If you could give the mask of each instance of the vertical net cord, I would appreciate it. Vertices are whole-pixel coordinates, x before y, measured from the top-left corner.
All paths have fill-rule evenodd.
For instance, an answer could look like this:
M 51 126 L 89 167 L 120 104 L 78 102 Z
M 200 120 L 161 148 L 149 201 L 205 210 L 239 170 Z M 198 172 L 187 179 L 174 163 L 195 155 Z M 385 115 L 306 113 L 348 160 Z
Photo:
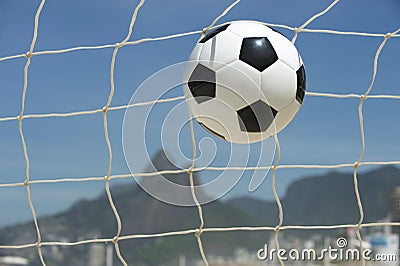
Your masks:
M 29 185 L 30 177 L 30 165 L 28 153 L 24 135 L 23 130 L 23 124 L 22 124 L 25 107 L 25 102 L 28 84 L 28 74 L 29 68 L 31 61 L 31 57 L 37 40 L 39 23 L 39 19 L 40 15 L 45 3 L 45 0 L 42 0 L 36 12 L 34 22 L 34 28 L 33 37 L 31 42 L 29 51 L 27 52 L 25 56 L 27 59 L 26 63 L 24 67 L 24 78 L 20 113 L 18 117 L 18 128 L 21 141 L 22 145 L 25 162 L 25 178 L 24 185 L 26 189 L 29 206 L 31 211 L 37 235 L 37 241 L 36 245 L 39 257 L 42 265 L 46 265 L 44 260 L 42 251 L 41 246 L 41 235 L 38 223 L 36 212 L 32 202 L 31 193 Z
M 137 15 L 145 0 L 141 0 L 136 7 L 131 18 L 128 33 L 121 43 L 117 43 L 114 48 L 111 60 L 110 71 L 110 91 L 107 102 L 103 110 L 103 123 L 105 140 L 106 142 L 109 155 L 109 162 L 107 172 L 107 176 L 105 177 L 106 185 L 106 192 L 109 203 L 113 211 L 117 224 L 117 232 L 113 239 L 116 254 L 121 263 L 126 266 L 128 265 L 124 259 L 121 253 L 118 242 L 122 229 L 122 223 L 117 209 L 113 200 L 110 188 L 110 180 L 112 165 L 113 156 L 111 143 L 109 137 L 107 118 L 107 112 L 109 109 L 115 90 L 114 73 L 115 67 L 115 63 L 118 50 L 130 39 L 137 16 Z
M 274 135 L 276 146 L 276 158 L 274 164 L 271 168 L 271 176 L 272 190 L 276 204 L 277 204 L 279 213 L 278 212 L 279 217 L 279 221 L 274 230 L 274 238 L 276 247 L 276 251 L 280 249 L 279 234 L 281 228 L 283 224 L 283 220 L 284 216 L 283 209 L 276 187 L 276 170 L 279 164 L 281 156 L 281 152 L 278 134 Z M 335 0 L 326 8 L 322 11 L 316 14 L 310 18 L 298 28 L 294 30 L 295 33 L 292 39 L 293 45 L 297 39 L 298 33 L 300 32 L 308 25 L 319 17 L 325 14 L 333 8 L 340 0 Z M 281 266 L 284 266 L 285 264 L 282 258 L 278 255 L 278 259 Z
M 193 176 L 193 170 L 195 166 L 195 163 L 197 150 L 194 131 L 193 120 L 194 118 L 191 112 L 189 111 L 191 141 L 192 143 L 192 163 L 191 168 L 188 170 L 192 197 L 197 207 L 200 221 L 200 225 L 198 229 L 195 234 L 198 244 L 199 249 L 203 263 L 207 266 L 209 265 L 207 258 L 204 251 L 203 245 L 201 239 L 201 235 L 203 231 L 204 225 L 203 211 L 201 205 L 198 200 L 195 191 Z M 210 25 L 202 30 L 202 33 L 199 39 L 200 40 L 206 33 L 211 28 L 234 7 L 240 2 L 240 0 L 236 0 L 223 11 L 218 17 L 214 19 Z
M 276 170 L 280 161 L 281 153 L 280 145 L 279 143 L 278 134 L 274 135 L 276 146 L 276 158 L 274 164 L 271 169 L 271 180 L 272 190 L 276 204 L 277 204 L 279 213 L 278 212 L 279 217 L 279 221 L 274 230 L 274 236 L 276 248 L 276 250 L 280 250 L 279 236 L 279 232 L 281 227 L 283 223 L 283 210 L 281 202 L 278 194 L 276 188 Z M 280 256 L 278 256 L 278 259 L 281 266 L 283 266 L 284 262 Z
M 203 246 L 201 239 L 201 235 L 203 231 L 204 225 L 204 221 L 202 208 L 200 203 L 199 202 L 195 192 L 195 189 L 193 177 L 193 170 L 195 166 L 195 162 L 197 153 L 196 143 L 195 138 L 193 121 L 194 117 L 190 112 L 190 122 L 189 120 L 190 125 L 190 129 L 192 148 L 192 162 L 191 167 L 188 172 L 189 173 L 189 177 L 192 197 L 198 210 L 199 217 L 200 221 L 200 225 L 195 234 L 195 236 L 197 240 L 199 249 L 204 265 L 208 266 L 209 264 L 204 251 Z
M 377 73 L 378 63 L 379 58 L 380 54 L 388 39 L 400 31 L 398 28 L 395 32 L 391 33 L 385 35 L 384 39 L 379 46 L 377 50 L 374 58 L 372 79 L 370 84 L 367 90 L 360 98 L 360 102 L 358 106 L 358 112 L 359 122 L 361 141 L 361 150 L 358 159 L 354 164 L 353 177 L 354 189 L 358 206 L 360 218 L 356 227 L 356 236 L 359 241 L 360 249 L 360 253 L 363 254 L 363 242 L 361 234 L 361 229 L 364 218 L 364 214 L 363 207 L 359 190 L 358 180 L 357 176 L 357 172 L 359 165 L 363 158 L 365 150 L 365 137 L 364 126 L 363 107 L 364 103 L 371 91 L 374 85 Z M 361 265 L 365 266 L 366 262 L 364 256 L 361 256 Z

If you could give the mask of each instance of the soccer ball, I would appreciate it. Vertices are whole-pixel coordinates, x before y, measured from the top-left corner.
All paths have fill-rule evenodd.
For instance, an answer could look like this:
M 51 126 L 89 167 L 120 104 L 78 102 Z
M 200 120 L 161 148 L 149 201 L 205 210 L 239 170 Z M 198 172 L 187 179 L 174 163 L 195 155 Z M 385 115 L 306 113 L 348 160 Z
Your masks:
M 295 46 L 279 32 L 257 21 L 234 21 L 209 32 L 197 43 L 192 52 L 186 69 L 183 88 L 188 105 L 192 114 L 201 125 L 214 135 L 227 141 L 237 143 L 249 143 L 261 141 L 274 135 L 286 127 L 295 116 L 302 104 L 305 93 L 305 72 L 302 60 Z

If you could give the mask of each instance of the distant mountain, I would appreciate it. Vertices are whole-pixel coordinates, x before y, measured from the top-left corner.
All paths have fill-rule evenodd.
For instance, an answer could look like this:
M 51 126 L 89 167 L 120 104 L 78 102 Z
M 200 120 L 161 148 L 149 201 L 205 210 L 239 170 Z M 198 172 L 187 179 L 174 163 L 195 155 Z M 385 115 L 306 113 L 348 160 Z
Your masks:
M 284 212 L 284 225 L 322 225 L 356 223 L 359 217 L 354 191 L 352 174 L 332 172 L 323 176 L 317 176 L 300 179 L 289 186 L 282 201 Z M 150 196 L 132 183 L 111 188 L 113 198 L 122 221 L 122 235 L 159 233 L 197 228 L 200 222 L 197 207 L 178 207 L 164 203 Z M 75 241 L 98 238 L 112 238 L 116 233 L 116 221 L 105 193 L 96 199 L 79 201 L 68 210 L 55 215 L 39 218 L 39 224 L 43 241 Z M 188 264 L 200 258 L 197 242 L 193 234 L 186 235 L 119 241 L 121 252 L 129 265 L 178 265 L 178 258 L 182 253 L 186 256 Z M 242 197 L 223 202 L 218 200 L 202 206 L 206 227 L 253 226 L 275 226 L 278 222 L 278 210 L 275 202 L 256 199 L 248 197 Z M 400 186 L 400 169 L 393 167 L 385 167 L 358 175 L 360 192 L 365 214 L 365 222 L 376 221 L 386 216 L 390 211 L 390 197 L 394 187 Z M 239 247 L 245 248 L 254 252 L 270 239 L 271 232 L 254 231 L 236 232 L 204 233 L 202 239 L 207 255 L 230 255 Z M 92 253 L 92 244 L 72 246 L 43 247 L 46 262 L 49 266 L 53 265 L 62 266 L 66 265 L 83 266 L 89 265 L 89 258 Z M 32 223 L 27 223 L 0 229 L 0 245 L 23 244 L 36 242 L 36 232 Z M 31 265 L 40 265 L 35 247 L 26 249 L 10 250 L 0 249 L 0 255 L 15 255 L 29 258 Z M 154 166 L 148 168 L 149 171 L 168 169 L 175 169 L 163 152 L 159 152 L 153 161 Z M 187 173 L 163 176 L 174 182 L 184 185 L 190 184 Z M 160 175 L 152 178 L 153 185 L 157 185 Z M 197 189 L 196 194 L 206 198 L 205 192 Z M 199 176 L 194 175 L 195 182 L 200 183 Z M 118 260 L 114 257 L 114 265 L 119 265 Z
M 114 201 L 122 221 L 122 231 L 121 235 L 158 233 L 198 228 L 200 223 L 197 207 L 178 207 L 164 203 L 150 196 L 133 183 L 117 187 L 111 189 Z M 74 241 L 97 238 L 112 238 L 116 233 L 117 226 L 115 218 L 105 193 L 96 199 L 79 201 L 68 210 L 53 216 L 44 217 L 39 220 L 39 224 L 43 241 Z M 198 245 L 194 235 L 189 235 L 122 241 L 119 244 L 124 257 L 130 265 L 178 265 L 176 260 L 181 253 L 193 260 L 200 259 Z M 202 237 L 207 254 L 230 255 L 238 246 L 249 247 L 254 244 L 254 248 L 262 246 L 270 233 L 233 232 L 231 233 L 204 233 Z M 215 201 L 203 206 L 206 227 L 257 225 L 262 225 L 262 221 L 233 206 L 220 201 Z M 68 265 L 81 266 L 88 265 L 90 245 L 78 245 L 73 247 L 65 247 L 55 248 L 43 247 L 47 265 Z M 36 242 L 36 233 L 32 223 L 28 223 L 5 228 L 0 231 L 0 245 L 31 243 Z M 30 265 L 40 265 L 35 248 L 16 250 L 0 250 L 0 255 L 16 255 L 26 257 L 31 260 Z M 159 170 L 175 168 L 168 160 L 162 151 L 153 160 L 155 168 Z M 184 173 L 177 175 L 163 176 L 182 185 L 189 184 L 188 174 Z M 198 183 L 200 178 L 195 174 L 194 179 Z M 201 195 L 202 191 L 196 189 L 196 194 Z M 153 177 L 153 181 L 161 177 Z M 115 257 L 114 261 L 118 261 Z
M 325 225 L 357 223 L 359 219 L 359 213 L 354 188 L 353 177 L 353 173 L 344 173 L 332 172 L 322 176 L 317 176 L 305 178 L 295 181 L 289 186 L 285 195 L 281 200 L 284 212 L 284 225 Z M 365 217 L 363 222 L 374 222 L 387 216 L 390 212 L 390 208 L 391 204 L 390 200 L 394 187 L 400 186 L 400 170 L 392 166 L 386 166 L 366 173 L 358 174 L 359 191 L 360 193 Z M 257 216 L 268 224 L 275 225 L 277 222 L 277 209 L 275 201 L 265 202 L 255 199 L 247 197 L 242 197 L 228 201 L 229 204 L 236 207 L 253 216 Z

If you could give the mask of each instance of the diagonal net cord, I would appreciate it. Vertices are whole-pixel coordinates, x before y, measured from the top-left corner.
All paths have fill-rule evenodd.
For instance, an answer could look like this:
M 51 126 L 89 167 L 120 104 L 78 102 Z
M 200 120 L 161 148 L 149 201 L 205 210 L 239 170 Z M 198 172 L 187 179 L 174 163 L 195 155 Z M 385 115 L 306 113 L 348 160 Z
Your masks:
M 200 38 L 199 39 L 199 40 L 205 35 L 207 31 L 214 27 L 219 20 L 223 17 L 242 0 L 237 0 L 230 5 L 216 18 L 215 18 L 209 26 L 203 29 L 201 33 L 202 33 Z
M 30 166 L 28 153 L 24 135 L 23 130 L 23 116 L 25 108 L 25 102 L 28 84 L 28 74 L 29 68 L 31 61 L 31 56 L 35 46 L 37 39 L 39 23 L 39 19 L 40 15 L 45 3 L 45 0 L 42 0 L 36 12 L 34 22 L 34 32 L 29 51 L 27 52 L 25 56 L 27 60 L 24 69 L 24 79 L 22 97 L 21 109 L 20 113 L 18 117 L 18 127 L 22 145 L 26 168 L 25 171 L 25 180 L 24 185 L 26 189 L 27 193 L 28 201 L 30 209 L 32 213 L 33 219 L 35 225 L 37 236 L 37 241 L 36 245 L 39 257 L 42 265 L 46 265 L 44 260 L 42 251 L 41 246 L 41 236 L 35 209 L 32 202 L 30 189 L 29 185 L 30 175 Z
M 358 223 L 356 227 L 356 234 L 360 244 L 360 249 L 362 255 L 363 253 L 363 242 L 361 234 L 361 226 L 363 222 L 364 217 L 364 213 L 360 194 L 358 184 L 357 171 L 359 164 L 362 160 L 365 150 L 365 135 L 364 128 L 363 109 L 363 105 L 367 97 L 371 91 L 374 85 L 377 73 L 378 63 L 379 57 L 382 50 L 389 38 L 396 34 L 400 31 L 400 28 L 395 31 L 396 32 L 386 34 L 383 41 L 378 48 L 375 55 L 374 59 L 372 79 L 370 84 L 367 90 L 364 95 L 360 98 L 360 102 L 358 108 L 359 124 L 360 128 L 361 144 L 361 150 L 358 159 L 354 164 L 353 178 L 354 186 L 355 193 L 359 210 L 360 218 Z M 366 262 L 364 256 L 361 256 L 361 265 L 365 266 Z
M 302 30 L 316 19 L 322 16 L 332 9 L 340 0 L 336 0 L 332 2 L 327 8 L 320 12 L 316 14 L 307 20 L 304 24 L 299 27 L 294 29 L 295 33 L 294 37 L 292 39 L 292 43 L 296 43 L 295 42 L 298 36 L 298 33 L 302 31 Z
M 307 91 L 306 94 L 307 96 L 316 97 L 321 97 L 341 99 L 360 98 L 364 97 L 370 99 L 394 99 L 400 100 L 400 95 L 369 95 L 367 96 L 353 93 L 345 94 L 326 93 L 320 92 L 313 92 Z M 37 119 L 55 117 L 64 118 L 76 116 L 88 115 L 92 115 L 101 113 L 105 110 L 102 108 L 98 109 L 80 111 L 76 111 L 61 113 L 53 113 L 31 114 L 25 114 L 21 117 L 24 119 Z M 157 104 L 162 103 L 167 103 L 186 99 L 184 96 L 177 96 L 179 97 L 174 97 L 143 102 L 139 102 L 125 105 L 111 106 L 108 108 L 108 112 L 111 111 L 125 110 L 129 108 L 139 107 L 144 106 Z M 19 120 L 21 116 L 17 116 L 7 117 L 0 117 L 0 122 L 12 121 Z
M 31 56 L 60 54 L 78 51 L 91 50 L 96 50 L 114 48 L 116 44 L 102 44 L 104 45 L 83 46 L 73 47 L 64 49 L 54 50 L 49 50 L 32 52 Z M 382 33 L 355 32 L 353 31 L 342 31 L 327 29 L 306 29 L 302 28 L 301 32 L 308 33 L 321 33 L 328 34 L 345 35 L 352 36 L 375 37 L 385 37 L 386 34 Z M 174 34 L 165 36 L 143 38 L 138 40 L 126 42 L 124 46 L 128 46 L 135 45 L 147 42 L 160 41 L 181 37 L 204 33 L 204 29 L 189 32 L 179 33 Z M 264 22 L 263 24 L 271 27 L 282 28 L 296 32 L 299 31 L 299 28 L 293 27 L 286 25 L 281 24 L 269 23 Z M 15 55 L 7 56 L 0 58 L 0 62 L 14 59 L 23 58 L 27 55 L 25 54 L 19 54 Z M 400 37 L 400 34 L 394 34 L 391 38 L 396 38 Z
M 227 167 L 215 166 L 188 168 L 184 168 L 173 170 L 164 170 L 152 172 L 130 173 L 114 175 L 110 175 L 109 179 L 124 179 L 131 178 L 134 176 L 147 177 L 176 174 L 187 173 L 190 171 L 197 172 L 206 170 L 209 171 L 244 171 L 267 170 L 271 170 L 272 166 L 233 166 Z M 293 164 L 289 165 L 281 164 L 276 167 L 276 169 L 331 169 L 350 168 L 354 168 L 354 163 L 342 163 L 340 164 L 328 164 L 324 165 L 312 164 L 303 165 L 299 164 Z M 42 179 L 30 180 L 28 184 L 37 184 L 75 182 L 85 182 L 104 181 L 106 177 L 102 176 L 103 177 L 68 177 L 52 179 Z M 362 161 L 357 165 L 362 166 L 372 165 L 376 166 L 393 165 L 400 165 L 400 161 Z M 0 184 L 0 187 L 22 187 L 26 185 L 25 181 L 17 183 L 8 183 Z
M 112 162 L 113 156 L 111 144 L 109 137 L 107 119 L 107 112 L 111 104 L 115 89 L 114 76 L 115 63 L 118 50 L 130 39 L 137 16 L 137 15 L 145 0 L 140 0 L 133 13 L 129 27 L 128 33 L 121 43 L 116 43 L 112 56 L 110 70 L 110 91 L 108 99 L 106 104 L 103 110 L 103 118 L 104 134 L 109 154 L 109 162 L 108 166 L 107 175 L 105 178 L 106 184 L 106 193 L 111 207 L 115 216 L 117 224 L 117 232 L 112 241 L 114 244 L 116 254 L 121 263 L 126 266 L 128 265 L 121 254 L 118 242 L 121 233 L 122 227 L 121 219 L 118 212 L 113 200 L 110 188 L 110 179 L 112 166 Z
M 120 236 L 119 240 L 143 239 L 164 237 L 184 235 L 195 234 L 200 230 L 196 229 L 187 229 L 189 230 L 171 231 L 162 233 L 144 234 L 139 234 Z M 241 226 L 239 227 L 229 227 L 203 228 L 202 232 L 224 232 L 247 231 L 276 231 L 276 227 L 264 226 Z M 321 230 L 344 229 L 351 227 L 355 228 L 358 225 L 352 224 L 338 224 L 340 225 L 314 226 L 309 226 L 305 225 L 303 226 L 295 225 L 281 226 L 279 230 L 281 231 L 288 230 Z M 41 242 L 41 246 L 75 246 L 93 243 L 108 243 L 114 240 L 110 238 L 103 238 L 90 239 L 71 242 L 54 241 L 50 242 Z M 377 222 L 373 223 L 364 223 L 360 226 L 363 228 L 367 228 L 387 226 L 400 226 L 400 222 Z M 30 243 L 32 244 L 12 245 L 4 245 L 0 246 L 1 249 L 22 249 L 36 247 L 37 243 Z

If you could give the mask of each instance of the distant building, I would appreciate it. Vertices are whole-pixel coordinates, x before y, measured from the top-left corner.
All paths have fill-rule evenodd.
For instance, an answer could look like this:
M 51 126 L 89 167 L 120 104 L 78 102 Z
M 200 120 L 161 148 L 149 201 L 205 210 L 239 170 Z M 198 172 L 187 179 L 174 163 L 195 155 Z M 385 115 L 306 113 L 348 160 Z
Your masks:
M 88 261 L 87 265 L 90 266 L 111 266 L 113 265 L 113 261 L 114 251 L 113 244 L 109 243 L 108 244 L 100 243 L 92 243 L 89 248 Z
M 394 260 L 392 259 L 391 259 L 387 261 L 375 262 L 376 265 L 381 265 L 390 266 L 399 265 L 397 260 L 399 255 L 399 236 L 396 234 L 384 233 L 382 234 L 378 234 L 371 236 L 369 236 L 369 240 L 371 244 L 371 247 L 375 255 L 376 254 L 393 256 Z
M 27 265 L 29 264 L 29 260 L 25 258 L 21 257 L 13 256 L 2 256 L 4 257 L 0 257 L 0 266 L 12 266 L 23 265 Z
M 391 209 L 392 221 L 395 222 L 400 222 L 400 185 L 393 190 L 391 201 Z M 400 235 L 400 227 L 396 226 L 392 227 L 392 232 Z
M 89 256 L 89 260 L 88 265 L 91 266 L 101 266 L 105 265 L 105 248 L 106 248 L 105 244 L 101 243 L 94 243 L 90 245 Z

